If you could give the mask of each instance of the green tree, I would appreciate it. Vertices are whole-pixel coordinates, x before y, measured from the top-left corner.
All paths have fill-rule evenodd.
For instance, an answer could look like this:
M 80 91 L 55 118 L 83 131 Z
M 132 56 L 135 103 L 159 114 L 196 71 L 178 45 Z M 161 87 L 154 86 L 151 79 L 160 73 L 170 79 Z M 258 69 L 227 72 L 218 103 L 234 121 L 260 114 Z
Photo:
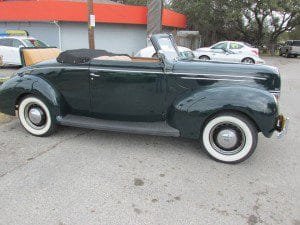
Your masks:
M 300 24 L 300 2 L 297 0 L 266 0 L 262 1 L 256 0 L 243 0 L 238 3 L 235 7 L 240 7 L 243 15 L 244 21 L 241 21 L 238 25 L 239 31 L 253 43 L 259 46 L 264 44 L 268 45 L 273 54 L 275 49 L 274 49 L 280 35 L 295 28 L 296 24 Z
M 136 5 L 143 5 L 143 6 L 147 5 L 147 0 L 123 0 L 122 2 L 123 4 Z
M 300 4 L 299 0 L 191 0 L 187 1 L 183 0 L 173 0 L 171 3 L 171 7 L 177 11 L 185 14 L 188 18 L 188 28 L 194 30 L 199 30 L 203 38 L 206 45 L 220 40 L 229 39 L 236 39 L 246 41 L 258 46 L 267 45 L 273 49 L 280 35 L 287 31 L 293 30 L 297 24 L 300 24 Z
M 205 45 L 209 45 L 223 39 L 234 39 L 239 38 L 239 34 L 236 30 L 236 19 L 241 17 L 240 11 L 235 9 L 235 5 L 232 1 L 224 0 L 191 0 L 187 1 L 183 0 L 173 0 L 170 5 L 174 10 L 182 13 L 187 15 L 188 21 L 188 29 L 194 30 L 198 30 L 202 36 L 202 41 Z
M 288 33 L 288 39 L 296 40 L 300 40 L 300 25 L 297 25 L 295 28 L 295 29 Z

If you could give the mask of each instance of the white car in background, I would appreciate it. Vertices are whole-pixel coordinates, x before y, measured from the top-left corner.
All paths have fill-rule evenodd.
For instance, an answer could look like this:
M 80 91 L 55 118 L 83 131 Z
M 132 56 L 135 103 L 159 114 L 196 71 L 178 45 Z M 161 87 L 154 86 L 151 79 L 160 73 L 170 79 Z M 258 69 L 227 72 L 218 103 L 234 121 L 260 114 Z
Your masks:
M 157 54 L 153 46 L 149 46 L 147 47 L 142 49 L 134 56 L 137 57 L 142 57 L 153 58 L 157 58 Z M 181 46 L 177 46 L 180 53 L 183 57 L 192 59 L 193 58 L 195 57 L 193 51 L 191 49 Z
M 0 54 L 3 58 L 3 62 L 4 66 L 9 65 L 20 66 L 22 65 L 20 55 L 20 48 L 23 47 L 33 47 L 31 48 L 38 47 L 49 47 L 48 45 L 43 42 L 32 37 L 24 36 L 3 36 L 5 37 L 0 37 Z
M 210 47 L 195 49 L 194 54 L 196 59 L 205 60 L 221 61 L 230 62 L 244 63 L 251 64 L 264 64 L 265 62 L 259 56 L 259 50 L 256 48 L 250 46 L 250 45 L 243 42 L 225 41 L 221 42 L 219 42 L 215 44 Z

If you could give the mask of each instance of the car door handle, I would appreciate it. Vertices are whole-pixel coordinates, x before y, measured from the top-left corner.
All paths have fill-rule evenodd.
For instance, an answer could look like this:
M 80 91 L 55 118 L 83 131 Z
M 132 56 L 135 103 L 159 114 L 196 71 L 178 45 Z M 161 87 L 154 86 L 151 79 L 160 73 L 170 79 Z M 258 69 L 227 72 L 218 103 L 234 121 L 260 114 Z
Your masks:
M 90 73 L 90 76 L 95 77 L 100 77 L 101 75 L 100 74 Z

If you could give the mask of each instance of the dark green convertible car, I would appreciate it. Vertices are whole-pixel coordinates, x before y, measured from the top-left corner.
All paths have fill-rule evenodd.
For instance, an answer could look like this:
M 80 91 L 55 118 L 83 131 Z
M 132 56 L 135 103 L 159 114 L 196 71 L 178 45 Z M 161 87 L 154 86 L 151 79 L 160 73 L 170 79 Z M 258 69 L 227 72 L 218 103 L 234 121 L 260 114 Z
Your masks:
M 117 55 L 99 50 L 76 50 L 63 52 L 56 60 L 48 61 L 20 69 L 14 76 L 0 87 L 0 111 L 10 115 L 17 114 L 23 127 L 30 133 L 37 136 L 45 136 L 51 134 L 55 129 L 56 125 L 62 125 L 121 132 L 190 138 L 199 140 L 205 150 L 216 160 L 228 163 L 237 163 L 246 159 L 255 151 L 259 131 L 266 137 L 270 137 L 274 131 L 284 133 L 287 119 L 278 113 L 278 100 L 280 93 L 280 77 L 277 69 L 269 66 L 197 61 L 180 55 L 171 35 L 165 34 L 152 35 L 151 40 L 157 52 L 158 59 L 129 57 L 125 55 Z

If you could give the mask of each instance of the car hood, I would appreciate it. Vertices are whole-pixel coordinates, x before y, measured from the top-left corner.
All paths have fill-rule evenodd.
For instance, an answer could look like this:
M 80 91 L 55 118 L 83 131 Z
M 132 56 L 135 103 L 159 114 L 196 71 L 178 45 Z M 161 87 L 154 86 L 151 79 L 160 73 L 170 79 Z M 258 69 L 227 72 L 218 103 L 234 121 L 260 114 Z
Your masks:
M 239 80 L 244 79 L 248 81 L 250 78 L 256 80 L 266 88 L 266 87 L 270 90 L 280 90 L 280 77 L 278 69 L 275 67 L 265 65 L 234 63 L 225 62 L 207 61 L 192 60 L 190 61 L 179 61 L 174 64 L 173 69 L 173 73 L 183 74 L 202 77 L 204 76 L 208 78 L 211 76 L 217 76 L 227 81 L 227 78 Z
M 202 47 L 204 48 L 200 48 L 196 49 L 196 53 L 198 51 L 210 51 L 212 50 L 208 47 Z

